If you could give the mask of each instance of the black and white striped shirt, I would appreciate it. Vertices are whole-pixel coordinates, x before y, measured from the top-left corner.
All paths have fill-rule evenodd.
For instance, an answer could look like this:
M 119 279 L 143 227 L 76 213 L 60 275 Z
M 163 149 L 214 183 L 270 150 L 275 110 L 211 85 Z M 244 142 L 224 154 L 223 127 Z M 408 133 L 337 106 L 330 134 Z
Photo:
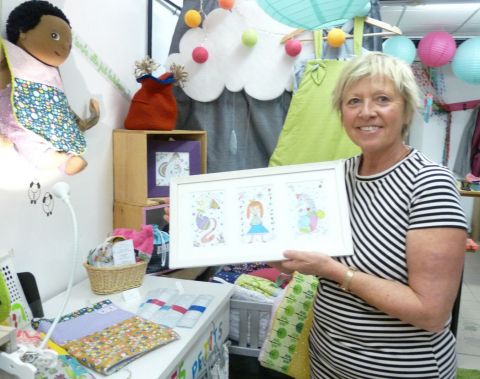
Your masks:
M 425 331 L 379 311 L 354 295 L 342 291 L 336 282 L 321 279 L 314 307 L 314 321 L 310 336 L 311 374 L 313 378 L 350 379 L 397 378 L 455 378 L 456 372 L 455 340 L 448 325 L 439 333 Z M 446 169 L 431 161 L 415 149 L 406 158 L 388 170 L 373 176 L 363 177 L 358 175 L 359 156 L 345 161 L 346 185 L 350 207 L 354 255 L 337 258 L 344 264 L 355 267 L 359 270 L 382 278 L 394 280 L 407 284 L 408 278 L 406 259 L 406 234 L 411 229 L 440 227 L 467 228 L 464 212 L 461 207 L 453 175 Z

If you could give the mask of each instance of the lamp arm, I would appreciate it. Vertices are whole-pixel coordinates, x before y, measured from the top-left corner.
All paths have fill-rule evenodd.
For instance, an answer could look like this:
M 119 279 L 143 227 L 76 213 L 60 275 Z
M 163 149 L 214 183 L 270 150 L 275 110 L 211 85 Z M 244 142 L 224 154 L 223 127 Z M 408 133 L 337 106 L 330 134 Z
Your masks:
M 73 257 L 71 263 L 71 270 L 66 292 L 64 297 L 64 301 L 57 315 L 44 338 L 40 346 L 40 350 L 41 349 L 45 348 L 51 336 L 63 313 L 70 297 L 71 290 L 73 286 L 75 271 L 76 263 L 78 252 L 78 231 L 77 220 L 75 212 L 67 196 L 62 196 L 61 198 L 67 206 L 70 212 L 72 218 L 73 232 Z

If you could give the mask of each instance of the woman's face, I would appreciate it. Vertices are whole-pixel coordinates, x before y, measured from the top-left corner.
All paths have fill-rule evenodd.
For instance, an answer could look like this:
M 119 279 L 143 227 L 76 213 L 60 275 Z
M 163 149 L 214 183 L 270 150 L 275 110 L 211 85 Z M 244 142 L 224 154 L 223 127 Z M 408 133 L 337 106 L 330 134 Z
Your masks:
M 68 57 L 71 49 L 72 39 L 70 26 L 62 19 L 58 17 L 50 15 L 43 15 L 36 27 L 20 34 L 17 44 L 37 59 L 48 65 L 56 67 L 60 66 Z
M 393 82 L 387 78 L 373 78 L 367 77 L 360 80 L 345 91 L 342 100 L 342 106 L 341 110 L 343 127 L 344 125 L 346 132 L 352 141 L 361 148 L 363 152 L 369 152 L 376 153 L 389 151 L 390 148 L 399 144 L 403 144 L 402 131 L 403 125 L 407 123 L 405 112 L 405 102 L 401 95 L 396 91 Z

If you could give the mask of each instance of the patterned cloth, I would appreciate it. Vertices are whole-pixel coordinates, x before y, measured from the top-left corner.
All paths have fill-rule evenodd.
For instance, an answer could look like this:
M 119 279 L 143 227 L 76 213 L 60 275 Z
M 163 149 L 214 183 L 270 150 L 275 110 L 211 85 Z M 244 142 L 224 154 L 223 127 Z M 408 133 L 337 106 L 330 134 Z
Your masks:
M 52 333 L 51 338 L 55 343 L 63 346 L 67 341 L 78 339 L 99 331 L 130 318 L 135 315 L 133 313 L 120 309 L 108 299 L 97 303 L 89 307 L 85 307 L 62 317 Z M 47 333 L 53 320 L 45 319 L 32 321 L 32 326 L 42 332 Z
M 109 375 L 123 367 L 131 361 L 152 350 L 175 340 L 180 336 L 170 328 L 145 320 L 140 317 L 136 316 L 105 329 L 77 340 L 71 341 L 64 346 L 68 353 L 77 358 L 83 364 L 102 374 Z

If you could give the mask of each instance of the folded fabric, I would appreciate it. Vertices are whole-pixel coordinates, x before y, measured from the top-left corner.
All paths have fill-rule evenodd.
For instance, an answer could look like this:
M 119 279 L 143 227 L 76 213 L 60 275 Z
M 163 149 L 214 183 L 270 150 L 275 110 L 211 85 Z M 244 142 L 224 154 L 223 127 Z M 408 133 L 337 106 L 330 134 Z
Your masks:
M 59 345 L 63 345 L 71 340 L 75 340 L 101 330 L 132 317 L 134 314 L 119 308 L 108 299 L 87 307 L 83 308 L 62 317 L 56 326 L 51 336 L 52 340 Z M 50 319 L 40 319 L 32 322 L 33 327 L 42 332 L 47 333 L 53 321 Z
M 242 274 L 235 280 L 235 284 L 245 288 L 253 290 L 261 293 L 267 296 L 274 297 L 278 295 L 282 290 L 273 282 L 267 279 L 262 278 L 253 276 L 248 274 Z
M 117 228 L 112 231 L 112 236 L 121 236 L 127 239 L 133 239 L 134 249 L 138 250 L 151 256 L 153 249 L 154 240 L 153 229 L 152 225 L 142 225 L 140 232 L 133 229 L 125 228 Z
M 226 282 L 233 284 L 235 283 L 235 282 L 241 274 L 236 272 L 220 271 L 215 274 L 215 275 L 212 279 L 213 282 L 218 281 L 217 279 L 219 278 Z
M 249 275 L 256 276 L 269 280 L 277 284 L 280 288 L 285 288 L 288 283 L 290 280 L 290 275 L 285 274 L 274 268 L 264 268 L 256 270 L 255 270 L 249 273 Z
M 269 268 L 268 264 L 261 262 L 252 262 L 248 263 L 244 263 L 225 265 L 220 268 L 218 272 L 234 272 L 242 274 L 247 274 L 255 270 L 261 269 L 264 268 Z
M 175 340 L 180 336 L 170 328 L 155 323 L 144 319 L 138 316 L 135 316 L 93 334 L 69 342 L 64 346 L 68 353 L 76 358 L 82 364 L 104 375 L 109 375 L 117 371 L 135 359 L 152 350 Z

